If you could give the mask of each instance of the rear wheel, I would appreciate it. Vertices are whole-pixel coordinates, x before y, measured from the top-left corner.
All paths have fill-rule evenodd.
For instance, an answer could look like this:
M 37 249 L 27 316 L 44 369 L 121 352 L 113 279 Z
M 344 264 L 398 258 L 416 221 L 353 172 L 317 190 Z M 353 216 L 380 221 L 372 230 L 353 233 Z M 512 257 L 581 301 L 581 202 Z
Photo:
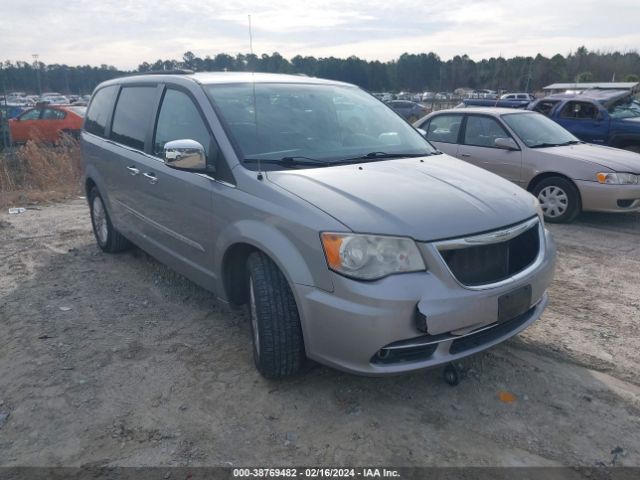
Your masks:
M 115 229 L 105 207 L 104 202 L 97 188 L 93 187 L 89 194 L 89 202 L 92 225 L 95 238 L 98 245 L 103 251 L 110 253 L 114 253 L 126 250 L 131 246 L 130 242 L 121 234 Z
M 249 309 L 253 342 L 253 357 L 258 370 L 265 378 L 281 378 L 297 373 L 303 367 L 305 358 L 303 338 L 297 306 L 290 287 L 284 275 L 270 258 L 261 252 L 254 252 L 249 256 L 247 264 L 248 276 Z
M 581 212 L 581 204 L 579 192 L 572 182 L 562 177 L 551 177 L 543 180 L 537 184 L 533 190 L 533 194 L 538 198 L 544 215 L 545 221 L 552 223 L 564 223 L 571 222 Z

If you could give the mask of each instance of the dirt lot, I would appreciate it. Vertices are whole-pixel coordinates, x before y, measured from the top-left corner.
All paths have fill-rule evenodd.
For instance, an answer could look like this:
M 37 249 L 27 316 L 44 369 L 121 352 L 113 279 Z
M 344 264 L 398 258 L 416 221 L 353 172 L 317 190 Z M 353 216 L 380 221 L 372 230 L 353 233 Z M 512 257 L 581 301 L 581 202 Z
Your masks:
M 242 311 L 229 311 L 214 302 L 211 295 L 138 251 L 115 255 L 102 254 L 94 244 L 84 199 L 14 214 L 0 213 L 0 465 L 251 465 L 318 464 L 415 466 L 420 465 L 640 465 L 640 216 L 583 215 L 574 225 L 551 227 L 559 248 L 559 261 L 549 307 L 541 320 L 518 337 L 490 351 L 462 362 L 467 378 L 455 389 L 443 383 L 440 370 L 392 378 L 361 378 L 317 366 L 301 376 L 275 383 L 260 378 L 251 362 L 249 326 Z M 511 392 L 517 398 L 510 403 L 499 400 L 499 391 Z

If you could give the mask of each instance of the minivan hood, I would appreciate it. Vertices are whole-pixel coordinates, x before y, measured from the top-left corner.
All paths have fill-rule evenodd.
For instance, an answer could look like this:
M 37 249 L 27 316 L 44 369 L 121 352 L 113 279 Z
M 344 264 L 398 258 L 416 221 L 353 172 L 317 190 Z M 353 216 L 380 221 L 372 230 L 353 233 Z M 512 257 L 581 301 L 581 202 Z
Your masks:
M 522 221 L 535 215 L 537 202 L 534 197 L 514 184 L 484 170 L 442 154 L 423 158 L 398 159 L 360 164 L 299 170 L 273 171 L 266 173 L 268 180 L 303 199 L 332 216 L 355 232 L 405 236 L 421 241 L 451 238 L 492 230 Z
M 640 154 L 621 149 L 598 145 L 584 143 L 578 144 L 540 149 L 539 152 L 547 153 L 558 156 L 591 162 L 608 168 L 614 171 L 636 173 L 640 173 Z

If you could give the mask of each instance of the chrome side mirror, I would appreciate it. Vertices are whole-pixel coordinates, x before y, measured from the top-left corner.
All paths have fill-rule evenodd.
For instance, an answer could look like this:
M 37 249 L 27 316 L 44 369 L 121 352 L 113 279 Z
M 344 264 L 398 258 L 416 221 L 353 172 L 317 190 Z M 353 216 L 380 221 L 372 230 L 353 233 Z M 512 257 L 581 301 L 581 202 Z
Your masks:
M 168 142 L 164 145 L 164 152 L 163 157 L 165 165 L 175 169 L 194 171 L 204 171 L 207 169 L 205 148 L 199 142 L 189 139 L 181 139 Z
M 515 141 L 511 138 L 496 138 L 494 141 L 495 146 L 498 148 L 508 150 L 519 150 L 519 148 Z
M 427 131 L 421 128 L 416 128 L 419 133 L 424 137 L 428 136 L 427 135 Z

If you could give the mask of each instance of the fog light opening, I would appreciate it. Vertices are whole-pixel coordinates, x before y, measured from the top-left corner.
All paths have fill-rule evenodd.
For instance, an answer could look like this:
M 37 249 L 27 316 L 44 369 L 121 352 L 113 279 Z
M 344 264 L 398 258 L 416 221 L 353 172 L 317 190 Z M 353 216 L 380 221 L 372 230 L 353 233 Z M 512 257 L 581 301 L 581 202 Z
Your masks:
M 636 200 L 632 199 L 619 199 L 621 200 L 617 200 L 617 203 L 618 207 L 623 208 L 627 208 L 631 206 Z
M 422 332 L 427 333 L 427 316 L 420 312 L 417 305 L 416 306 L 414 317 L 414 322 L 415 326 L 418 330 Z
M 387 349 L 382 349 L 378 351 L 376 355 L 378 359 L 383 360 L 387 359 L 391 355 L 391 351 Z

